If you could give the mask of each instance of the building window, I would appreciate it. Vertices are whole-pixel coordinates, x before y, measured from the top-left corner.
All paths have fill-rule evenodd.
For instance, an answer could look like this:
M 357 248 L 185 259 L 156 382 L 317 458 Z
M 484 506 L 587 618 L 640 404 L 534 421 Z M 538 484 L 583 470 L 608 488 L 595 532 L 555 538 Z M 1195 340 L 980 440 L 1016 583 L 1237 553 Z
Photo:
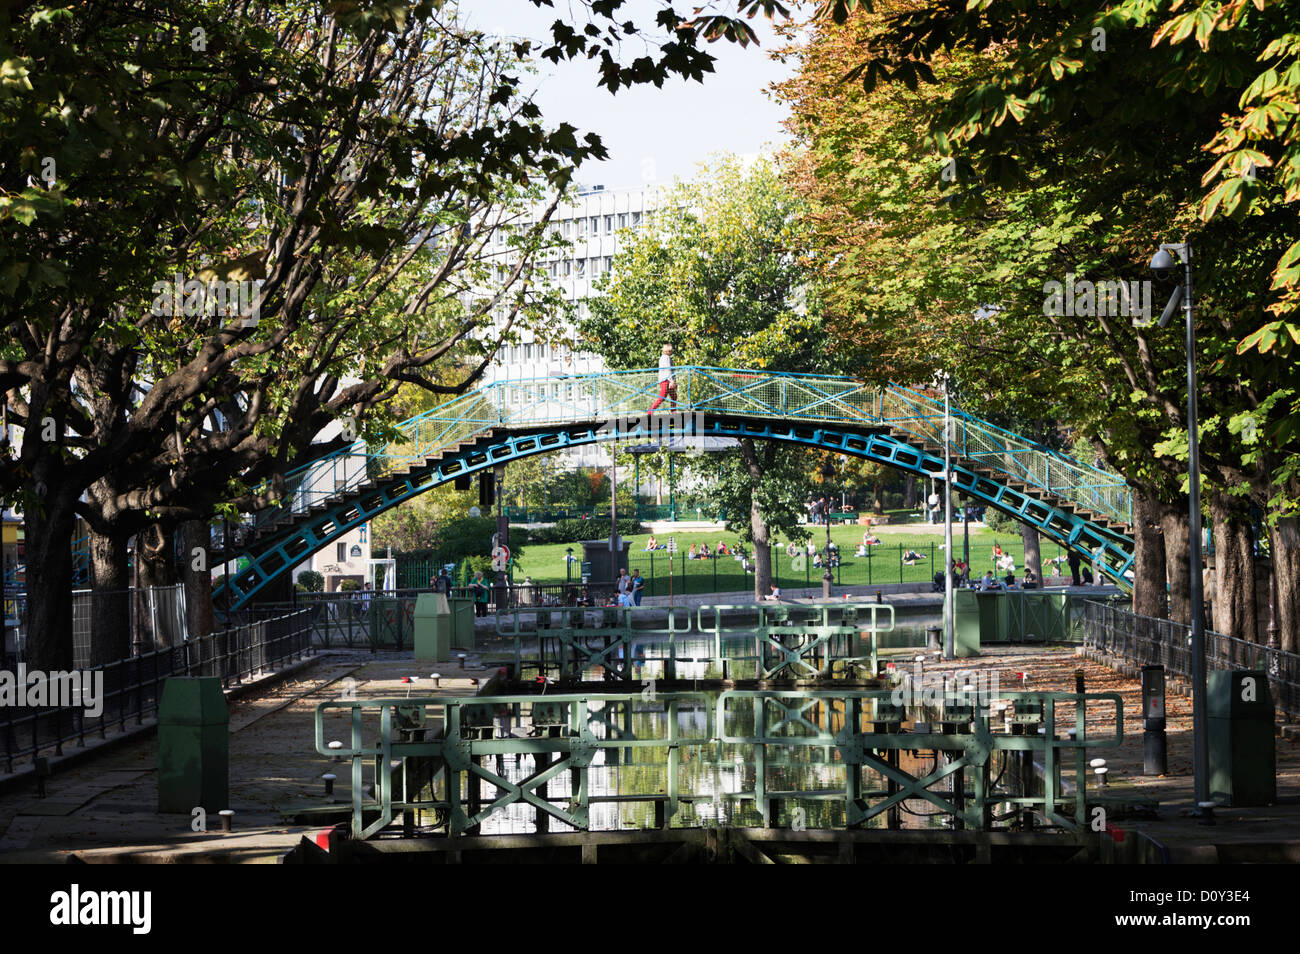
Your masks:
M 599 216 L 592 216 L 590 219 L 590 230 L 592 235 L 596 235 L 599 234 L 599 223 L 600 221 Z
M 347 555 L 346 553 L 347 547 L 346 543 L 341 542 L 336 545 L 336 562 L 347 562 Z
M 633 227 L 637 227 L 641 224 L 642 216 L 641 212 L 633 212 L 631 215 L 631 223 Z
M 584 278 L 586 275 L 586 259 L 578 259 L 575 263 L 575 273 L 577 278 Z
M 607 273 L 612 270 L 612 257 L 605 257 L 604 260 L 603 271 Z
M 625 213 L 619 215 L 619 228 L 622 229 L 626 228 L 628 225 L 628 215 Z
M 605 232 L 610 234 L 614 229 L 614 215 L 605 215 Z
M 566 238 L 572 237 L 572 233 L 573 225 L 572 221 L 567 220 L 563 222 L 562 229 L 563 236 Z
M 570 260 L 566 259 L 563 263 L 563 273 L 565 277 L 570 276 L 572 271 L 572 264 Z

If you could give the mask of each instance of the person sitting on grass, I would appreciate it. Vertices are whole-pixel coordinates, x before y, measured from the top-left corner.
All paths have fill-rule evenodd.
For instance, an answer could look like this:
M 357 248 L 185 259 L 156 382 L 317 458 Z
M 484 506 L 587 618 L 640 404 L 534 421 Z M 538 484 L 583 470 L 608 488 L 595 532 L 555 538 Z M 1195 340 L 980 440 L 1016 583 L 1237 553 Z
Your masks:
M 782 597 L 780 588 L 774 583 L 770 587 L 770 593 L 764 598 L 770 601 L 780 601 Z
M 699 555 L 699 559 L 707 559 L 711 557 L 711 552 L 706 542 L 700 546 Z
M 918 562 L 927 559 L 924 555 L 920 554 L 910 548 L 905 554 L 902 562 L 907 565 L 914 565 Z
M 657 549 L 657 542 L 655 536 L 651 534 L 644 548 L 645 551 L 652 551 Z
M 717 555 L 722 556 L 730 555 L 730 552 L 724 542 L 720 540 L 717 545 L 716 550 Z
M 868 551 L 866 545 L 860 543 L 855 550 L 855 557 L 865 557 Z
M 699 557 L 697 546 L 696 544 L 692 543 L 687 554 L 687 559 L 691 560 L 695 560 Z
M 980 589 L 986 591 L 996 590 L 1002 587 L 995 578 L 992 570 L 988 570 L 980 582 Z

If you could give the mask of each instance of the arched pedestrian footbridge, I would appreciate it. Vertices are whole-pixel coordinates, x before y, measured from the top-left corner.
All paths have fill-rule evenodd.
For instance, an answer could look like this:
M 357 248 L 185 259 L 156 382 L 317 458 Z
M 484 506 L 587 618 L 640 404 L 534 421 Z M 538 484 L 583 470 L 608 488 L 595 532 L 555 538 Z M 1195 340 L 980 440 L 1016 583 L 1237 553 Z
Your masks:
M 896 386 L 881 388 L 843 377 L 701 367 L 675 368 L 678 396 L 646 416 L 658 393 L 656 369 L 495 382 L 402 422 L 403 440 L 380 448 L 357 442 L 286 475 L 287 494 L 280 505 L 256 514 L 257 530 L 240 554 L 250 562 L 227 583 L 230 609 L 238 608 L 315 551 L 390 508 L 435 487 L 520 458 L 613 439 L 641 443 L 669 432 L 675 437 L 708 436 L 773 440 L 862 457 L 923 477 L 943 477 L 944 410 L 942 396 Z M 1103 573 L 1126 590 L 1133 557 L 1130 492 L 1119 476 L 1080 462 L 953 408 L 950 437 L 953 487 L 984 503 L 1037 528 L 1043 535 L 1091 560 L 1099 547 Z

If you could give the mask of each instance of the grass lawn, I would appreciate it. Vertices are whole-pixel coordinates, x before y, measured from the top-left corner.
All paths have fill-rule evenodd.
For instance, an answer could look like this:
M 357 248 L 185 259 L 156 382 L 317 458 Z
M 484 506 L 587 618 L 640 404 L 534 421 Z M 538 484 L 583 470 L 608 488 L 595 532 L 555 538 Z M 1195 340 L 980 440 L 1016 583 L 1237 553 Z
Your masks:
M 882 543 L 869 548 L 867 557 L 854 557 L 854 549 L 862 541 L 863 527 L 853 525 L 832 527 L 831 537 L 839 549 L 842 564 L 836 571 L 837 586 L 930 581 L 942 566 L 943 530 L 888 526 L 872 529 Z M 657 535 L 659 542 L 666 543 L 670 535 L 676 539 L 678 550 L 671 561 L 674 593 L 698 593 L 752 590 L 754 576 L 742 572 L 741 564 L 731 557 L 690 560 L 685 557 L 691 545 L 707 543 L 712 551 L 721 538 L 729 547 L 736 543 L 735 536 L 724 533 L 686 532 Z M 565 582 L 565 547 L 573 546 L 577 560 L 581 558 L 581 546 L 568 544 L 528 545 L 513 575 L 517 584 L 527 575 L 535 584 Z M 640 569 L 647 582 L 646 595 L 667 595 L 670 557 L 665 550 L 644 551 L 649 534 L 641 534 L 629 539 L 629 570 Z M 1016 559 L 1018 576 L 1023 566 L 1023 547 L 1018 533 L 994 533 L 980 525 L 972 525 L 969 535 L 973 576 L 993 568 L 991 549 L 995 541 Z M 782 539 L 775 573 L 778 585 L 788 588 L 818 586 L 823 572 L 808 556 L 800 562 L 786 554 Z M 1046 561 L 1064 553 L 1055 544 L 1044 542 L 1041 549 L 1047 575 L 1053 575 Z M 902 557 L 910 548 L 926 558 L 913 565 L 903 564 Z M 815 545 L 824 546 L 825 527 L 810 527 Z M 962 533 L 959 525 L 954 527 L 954 551 L 962 553 Z M 570 571 L 572 580 L 580 579 L 580 567 L 576 561 Z

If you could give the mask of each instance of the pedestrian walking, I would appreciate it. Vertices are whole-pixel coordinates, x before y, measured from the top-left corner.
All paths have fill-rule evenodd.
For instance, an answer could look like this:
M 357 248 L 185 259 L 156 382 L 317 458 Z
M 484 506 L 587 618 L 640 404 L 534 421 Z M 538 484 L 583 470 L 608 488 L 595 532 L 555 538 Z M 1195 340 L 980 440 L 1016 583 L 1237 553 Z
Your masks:
M 664 344 L 659 361 L 658 383 L 659 391 L 657 398 L 650 407 L 648 413 L 653 413 L 668 396 L 676 401 L 676 383 L 673 375 L 672 358 L 673 349 L 671 344 Z

